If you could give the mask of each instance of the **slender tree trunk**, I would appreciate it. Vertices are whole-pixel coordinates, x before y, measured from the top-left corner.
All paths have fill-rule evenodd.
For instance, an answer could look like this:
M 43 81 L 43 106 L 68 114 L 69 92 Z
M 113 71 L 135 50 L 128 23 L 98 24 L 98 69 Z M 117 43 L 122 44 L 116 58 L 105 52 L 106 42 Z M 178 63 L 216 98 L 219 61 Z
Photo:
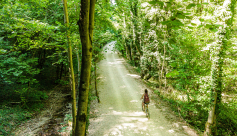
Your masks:
M 78 69 L 77 74 L 78 74 L 77 77 L 78 75 L 78 80 L 77 85 L 78 83 L 77 88 L 79 89 L 80 75 L 80 61 L 79 52 L 77 52 L 77 60 L 78 64 L 77 71 Z M 77 95 L 78 97 L 78 94 Z M 77 97 L 76 96 L 76 98 L 77 98 Z
M 213 83 L 213 88 L 211 91 L 212 95 L 211 96 L 211 107 L 209 112 L 208 121 L 206 122 L 204 136 L 208 136 L 211 135 L 216 136 L 218 135 L 217 130 L 217 125 L 216 125 L 218 121 L 218 116 L 220 112 L 221 97 L 222 89 L 223 88 L 222 85 L 223 67 L 223 63 L 225 56 L 225 52 L 227 48 L 228 44 L 226 43 L 228 42 L 231 31 L 231 28 L 233 24 L 233 18 L 235 14 L 235 10 L 236 0 L 231 0 L 231 3 L 224 8 L 228 9 L 222 13 L 224 16 L 225 18 L 227 13 L 227 15 L 230 14 L 225 12 L 231 12 L 231 17 L 228 19 L 227 20 L 223 19 L 223 22 L 225 22 L 224 29 L 223 27 L 220 31 L 219 29 L 219 43 L 218 43 L 220 46 L 219 52 L 217 57 L 216 55 L 217 60 L 218 60 L 216 65 L 215 60 L 213 64 L 214 65 L 214 69 L 212 73 Z
M 95 89 L 98 102 L 99 104 L 100 102 L 99 93 L 97 87 L 97 74 L 96 69 L 97 69 L 96 65 L 96 61 L 94 62 L 95 64 L 94 63 L 95 67 L 94 72 L 95 76 L 95 80 L 94 78 L 95 82 Z
M 163 81 L 163 73 L 165 62 L 165 57 L 166 49 L 166 45 L 164 43 L 164 56 L 162 64 L 162 67 L 160 75 L 160 82 L 159 80 L 160 84 L 160 89 L 161 91 L 161 86 L 163 82 L 162 79 Z M 165 35 L 164 37 L 164 41 L 166 41 Z
M 73 119 L 72 131 L 73 135 L 75 132 L 76 116 L 76 98 L 75 81 L 74 72 L 73 68 L 72 53 L 72 49 L 70 41 L 69 30 L 69 20 L 67 8 L 67 0 L 63 0 L 64 10 L 65 22 L 67 30 L 67 44 L 68 48 L 69 64 L 70 68 L 69 69 L 71 80 L 70 78 L 71 82 L 71 86 L 72 94 L 71 93 L 72 99 L 72 113 Z
M 81 5 L 80 18 L 78 22 L 80 35 L 82 46 L 82 58 L 81 71 L 79 93 L 78 105 L 77 118 L 76 127 L 76 131 L 74 136 L 84 136 L 86 131 L 87 110 L 88 102 L 89 84 L 90 80 L 91 68 L 92 48 L 93 33 L 94 23 L 94 17 L 95 5 L 96 1 L 94 0 L 81 0 Z
M 211 108 L 209 112 L 208 119 L 205 125 L 205 129 L 204 136 L 207 136 L 212 135 L 213 128 L 214 130 L 216 127 L 216 112 L 215 114 L 216 106 L 216 101 L 217 97 L 216 93 L 214 94 L 213 95 L 214 100 L 211 107 Z

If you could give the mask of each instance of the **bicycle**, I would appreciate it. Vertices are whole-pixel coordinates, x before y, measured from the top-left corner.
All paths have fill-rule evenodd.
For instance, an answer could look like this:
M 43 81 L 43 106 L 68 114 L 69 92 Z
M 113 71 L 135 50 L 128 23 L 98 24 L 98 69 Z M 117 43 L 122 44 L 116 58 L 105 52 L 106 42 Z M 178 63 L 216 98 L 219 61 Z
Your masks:
M 149 119 L 150 119 L 150 115 L 148 107 L 148 104 L 144 104 L 145 110 L 144 110 L 142 105 L 142 110 L 146 113 L 146 117 Z

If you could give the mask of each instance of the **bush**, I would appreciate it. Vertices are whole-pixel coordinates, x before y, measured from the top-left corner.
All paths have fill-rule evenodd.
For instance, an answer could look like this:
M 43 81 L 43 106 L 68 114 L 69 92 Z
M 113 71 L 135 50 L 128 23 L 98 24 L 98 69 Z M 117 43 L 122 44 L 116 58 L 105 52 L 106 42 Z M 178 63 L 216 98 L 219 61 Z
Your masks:
M 228 105 L 224 103 L 224 104 L 221 105 L 220 108 L 221 109 L 217 119 L 218 123 L 217 125 L 218 131 L 218 135 L 237 135 L 237 131 L 236 133 L 237 127 L 237 111 L 236 107 L 233 106 L 236 104 L 230 105 L 230 104 Z
M 25 88 L 21 89 L 23 90 L 17 91 L 16 89 L 16 93 L 18 93 L 20 97 L 21 102 L 21 106 L 24 108 L 31 109 L 31 110 L 35 110 L 43 107 L 42 100 L 44 100 L 48 98 L 47 94 L 44 92 L 31 89 Z

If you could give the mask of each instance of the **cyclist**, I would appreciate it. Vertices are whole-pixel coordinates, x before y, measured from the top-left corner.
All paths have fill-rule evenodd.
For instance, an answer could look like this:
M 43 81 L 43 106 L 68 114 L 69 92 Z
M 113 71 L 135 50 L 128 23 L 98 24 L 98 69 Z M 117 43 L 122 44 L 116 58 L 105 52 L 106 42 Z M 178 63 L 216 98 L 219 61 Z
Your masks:
M 144 105 L 147 104 L 147 109 L 148 107 L 148 105 L 150 101 L 149 98 L 148 91 L 149 90 L 145 89 L 145 93 L 142 95 L 141 99 L 143 99 L 142 106 L 143 112 L 145 108 Z

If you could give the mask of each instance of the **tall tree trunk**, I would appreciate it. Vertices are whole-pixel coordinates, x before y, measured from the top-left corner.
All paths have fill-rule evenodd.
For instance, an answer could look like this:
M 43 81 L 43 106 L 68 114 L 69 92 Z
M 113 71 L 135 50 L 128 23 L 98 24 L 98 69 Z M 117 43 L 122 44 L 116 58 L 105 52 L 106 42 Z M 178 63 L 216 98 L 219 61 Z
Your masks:
M 206 122 L 204 136 L 208 136 L 211 135 L 216 136 L 218 135 L 217 130 L 217 126 L 218 116 L 220 112 L 221 97 L 222 89 L 223 88 L 222 85 L 223 67 L 223 63 L 225 56 L 225 52 L 227 48 L 227 42 L 228 42 L 231 31 L 231 28 L 233 24 L 233 18 L 235 14 L 235 10 L 236 0 L 231 0 L 231 3 L 228 5 L 223 4 L 227 10 L 222 13 L 224 17 L 230 13 L 225 13 L 227 12 L 231 12 L 231 17 L 228 19 L 223 19 L 223 21 L 226 25 L 220 30 L 219 31 L 219 43 L 220 47 L 218 55 L 216 58 L 218 59 L 217 64 L 215 62 L 213 63 L 214 67 L 214 69 L 212 73 L 213 83 L 213 88 L 211 91 L 212 95 L 211 96 L 211 107 L 209 112 L 208 121 Z
M 81 71 L 79 93 L 78 105 L 77 118 L 76 127 L 76 131 L 74 136 L 84 136 L 86 131 L 87 110 L 88 102 L 89 84 L 90 80 L 91 68 L 92 48 L 93 33 L 94 23 L 94 16 L 95 6 L 96 0 L 81 0 L 81 5 L 80 18 L 78 22 L 80 35 L 82 46 L 82 58 Z
M 139 59 L 141 55 L 142 57 L 142 52 L 140 48 L 139 38 L 138 29 L 138 21 L 139 23 L 138 18 L 139 20 L 138 13 L 138 7 L 140 6 L 138 0 L 132 0 L 132 1 L 130 0 L 131 8 L 133 14 L 133 18 L 132 19 L 134 25 L 135 41 L 135 45 L 136 49 L 139 53 L 140 54 L 139 57 Z
M 94 62 L 95 64 L 94 63 L 95 67 L 94 72 L 95 80 L 94 78 L 95 82 L 95 89 L 98 102 L 99 104 L 100 102 L 99 93 L 97 87 L 97 74 L 96 69 L 97 69 L 96 65 L 96 61 Z
M 69 69 L 71 84 L 71 88 L 72 92 L 71 97 L 72 95 L 72 113 L 73 119 L 72 131 L 73 135 L 75 132 L 76 116 L 76 97 L 75 82 L 74 71 L 73 67 L 72 54 L 72 49 L 70 41 L 69 30 L 69 20 L 67 8 L 67 0 L 63 0 L 64 10 L 65 22 L 67 30 L 67 44 L 68 48 L 69 64 L 70 68 Z
M 78 74 L 77 77 L 78 75 L 77 80 L 78 80 L 77 83 L 78 84 L 77 87 L 79 89 L 80 75 L 80 61 L 79 52 L 77 52 L 77 62 L 78 64 L 77 71 L 78 69 L 77 74 Z M 78 97 L 78 94 L 77 95 Z M 76 98 L 77 98 L 77 97 L 76 96 Z

